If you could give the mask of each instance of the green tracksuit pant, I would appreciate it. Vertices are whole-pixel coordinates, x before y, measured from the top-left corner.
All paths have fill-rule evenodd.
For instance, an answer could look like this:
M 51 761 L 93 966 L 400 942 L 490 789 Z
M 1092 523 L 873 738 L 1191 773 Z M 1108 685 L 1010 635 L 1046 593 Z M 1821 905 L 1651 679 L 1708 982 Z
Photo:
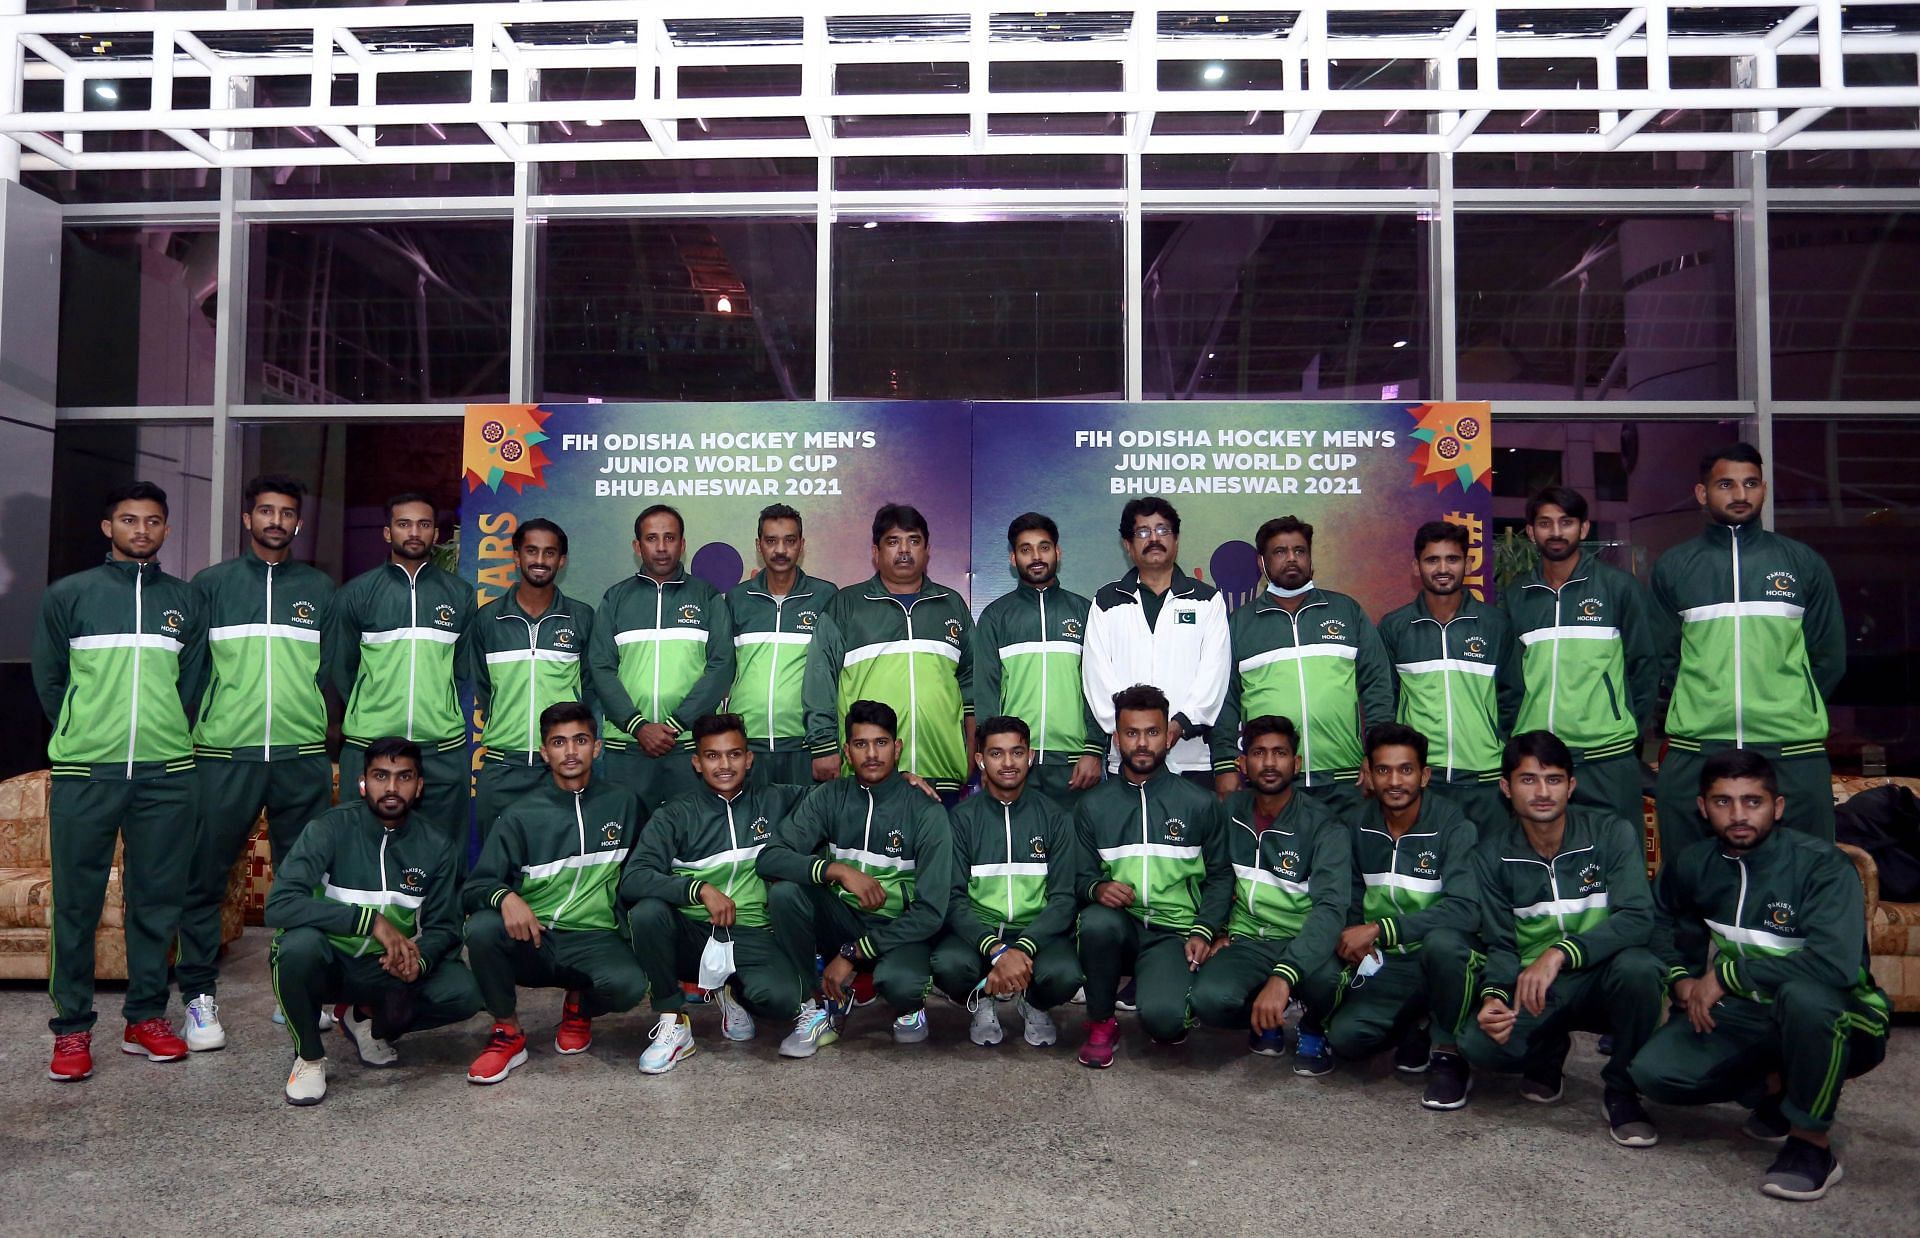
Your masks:
M 1072 940 L 1058 936 L 1038 944 L 1026 997 L 1031 1006 L 1044 1012 L 1069 1000 L 1085 981 Z M 972 991 L 989 974 L 990 966 L 975 942 L 944 932 L 933 947 L 930 963 L 935 985 L 949 998 L 964 1005 Z M 1009 945 L 1020 936 L 1017 930 L 1010 930 L 1002 935 Z
M 1598 808 L 1617 815 L 1639 830 L 1643 828 L 1644 811 L 1640 761 L 1634 752 L 1591 762 L 1576 759 L 1573 771 L 1575 784 L 1571 799 L 1574 804 Z
M 1030 767 L 1027 787 L 1045 796 L 1071 814 L 1078 800 L 1086 792 L 1070 790 L 1069 785 L 1074 767 L 1073 763 L 1060 764 L 1041 764 Z
M 1783 1079 L 1782 1112 L 1795 1128 L 1825 1132 L 1832 1124 L 1843 1081 L 1869 1072 L 1884 1059 L 1888 1034 L 1885 1014 L 1859 1003 L 1849 991 L 1811 981 L 1793 981 L 1781 986 L 1770 1004 L 1729 995 L 1713 1008 L 1714 1030 L 1704 1034 L 1695 1032 L 1685 1015 L 1677 1015 L 1656 1031 L 1631 1064 L 1632 1076 L 1645 1096 L 1668 1104 L 1703 1104 L 1735 1100 L 1751 1108 L 1766 1098 L 1766 1076 L 1777 1071 Z
M 1500 791 L 1497 781 L 1464 781 L 1442 782 L 1440 771 L 1436 770 L 1427 789 L 1449 801 L 1474 823 L 1482 839 L 1505 829 L 1511 821 L 1510 806 Z
M 1675 854 L 1696 839 L 1710 837 L 1711 830 L 1697 808 L 1700 772 L 1708 756 L 1734 746 L 1725 741 L 1704 741 L 1697 751 L 1670 745 L 1658 771 L 1656 802 L 1662 856 Z M 1831 764 L 1824 750 L 1783 758 L 1778 745 L 1747 745 L 1771 761 L 1786 805 L 1780 824 L 1807 832 L 1831 844 L 1835 838 L 1836 821 L 1831 782 Z
M 842 944 L 873 932 L 891 921 L 854 910 L 838 897 L 836 886 L 804 886 L 782 880 L 768 886 L 769 917 L 775 922 L 811 923 L 813 948 L 829 962 Z M 874 959 L 857 962 L 857 970 L 870 972 L 876 993 L 898 1017 L 921 1009 L 932 986 L 931 941 L 901 943 Z M 813 977 L 809 960 L 807 986 L 811 992 Z
M 279 931 L 269 955 L 276 999 L 298 1055 L 309 1062 L 325 1058 L 317 1019 L 322 1005 L 342 1003 L 371 1009 L 374 1035 L 390 1042 L 407 1033 L 462 1022 L 481 1010 L 484 1004 L 473 976 L 457 958 L 446 958 L 431 966 L 425 976 L 409 984 L 392 977 L 380 966 L 380 955 L 354 956 L 340 950 L 318 928 L 302 927 Z
M 1190 1001 L 1196 1020 L 1209 1027 L 1249 1028 L 1253 1003 L 1292 940 L 1236 937 L 1206 961 L 1194 976 Z M 1305 1030 L 1321 1030 L 1339 1005 L 1344 979 L 1341 963 L 1331 956 L 1305 974 L 1290 995 L 1300 1000 L 1305 1010 L 1300 1024 Z
M 1538 1017 L 1521 1009 L 1507 1043 L 1496 1045 L 1469 1015 L 1459 1047 L 1473 1067 L 1546 1079 L 1559 1073 L 1570 1048 L 1570 1033 L 1575 1030 L 1612 1035 L 1614 1048 L 1601 1073 L 1606 1088 L 1635 1092 L 1630 1064 L 1659 1024 L 1666 1005 L 1665 970 L 1649 950 L 1635 946 L 1615 954 L 1603 964 L 1578 971 L 1563 971 L 1550 987 L 1544 1011 Z
M 423 791 L 417 814 L 444 833 L 455 848 L 461 872 L 465 872 L 470 819 L 472 774 L 468 751 L 464 744 L 446 751 L 437 750 L 432 744 L 422 742 L 420 746 L 423 754 Z M 365 769 L 365 746 L 350 740 L 342 744 L 339 763 L 339 795 L 342 803 L 361 793 L 357 788 Z
M 581 992 L 581 1013 L 588 1018 L 630 1010 L 646 999 L 649 980 L 623 934 L 613 930 L 543 930 L 539 946 L 511 938 L 497 909 L 488 908 L 469 915 L 465 927 L 468 965 L 488 1012 L 497 1019 L 513 1017 L 517 1011 L 517 987 L 559 988 Z
M 660 758 L 649 757 L 637 744 L 622 750 L 604 749 L 595 776 L 633 791 L 649 813 L 657 812 L 665 803 L 684 794 L 699 790 L 704 786 L 692 765 L 691 752 L 677 747 Z
M 483 849 L 494 824 L 502 814 L 518 800 L 542 787 L 552 776 L 548 766 L 537 754 L 531 765 L 526 762 L 525 753 L 515 754 L 507 761 L 482 760 L 475 781 L 475 805 L 480 844 Z
M 801 741 L 793 740 L 791 746 L 773 752 L 755 751 L 749 785 L 756 787 L 787 785 L 809 787 L 813 785 L 812 756 Z
M 732 934 L 736 970 L 732 985 L 743 1006 L 756 1018 L 792 1020 L 813 980 L 811 920 L 793 916 L 790 909 L 769 909 L 773 927 L 736 926 L 719 932 Z M 657 1013 L 683 1009 L 686 999 L 680 983 L 698 979 L 701 955 L 716 930 L 660 899 L 642 898 L 627 915 L 632 947 L 651 985 L 652 1007 Z
M 329 808 L 332 798 L 332 767 L 324 752 L 310 755 L 269 761 L 239 761 L 202 755 L 196 761 L 199 808 L 187 898 L 180 918 L 176 977 L 182 995 L 216 994 L 221 933 L 220 919 L 232 867 L 249 843 L 256 819 L 264 808 L 272 863 L 276 870 L 307 823 Z
M 1121 976 L 1131 974 L 1136 982 L 1136 1007 L 1142 1025 L 1152 1039 L 1163 1041 L 1177 1040 L 1190 1025 L 1190 995 L 1194 974 L 1185 955 L 1186 935 L 1143 925 L 1130 912 L 1094 903 L 1083 909 L 1079 921 L 1077 942 L 1085 983 L 1087 1019 L 1097 1021 L 1112 1018 Z
M 1469 935 L 1454 929 L 1438 928 L 1426 933 L 1420 948 L 1408 954 L 1385 953 L 1382 968 L 1364 979 L 1355 973 L 1327 1027 L 1328 1044 L 1338 1056 L 1351 1060 L 1365 1059 L 1387 1046 L 1396 1044 L 1424 1017 L 1428 1020 L 1431 1045 L 1457 1047 L 1471 1003 L 1470 995 L 1477 976 L 1479 959 Z
M 1347 822 L 1363 803 L 1363 794 L 1357 781 L 1344 782 L 1326 782 L 1311 786 L 1297 782 L 1293 784 L 1295 788 L 1306 793 L 1343 823 Z
M 118 833 L 125 844 L 122 886 L 128 977 L 123 1009 L 129 1023 L 164 1016 L 168 1005 L 168 955 L 177 933 L 190 877 L 198 786 L 193 769 L 137 775 L 132 780 L 97 767 L 92 777 L 56 777 L 51 780 L 49 815 L 52 893 L 50 993 L 56 1014 L 48 1023 L 55 1035 L 90 1030 L 94 1023 L 95 945 Z

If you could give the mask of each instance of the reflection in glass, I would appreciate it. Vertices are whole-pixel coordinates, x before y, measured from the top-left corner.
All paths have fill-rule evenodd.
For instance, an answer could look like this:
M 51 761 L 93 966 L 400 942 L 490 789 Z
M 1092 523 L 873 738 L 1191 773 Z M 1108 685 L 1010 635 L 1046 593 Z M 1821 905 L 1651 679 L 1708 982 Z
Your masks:
M 142 227 L 71 227 L 64 231 L 60 270 L 61 283 L 57 403 L 64 406 L 201 405 L 212 401 L 218 270 L 217 232 L 210 226 L 184 227 L 153 223 Z
M 1849 214 L 1775 211 L 1768 219 L 1773 394 L 1778 399 L 1911 400 L 1920 382 L 1920 287 L 1913 278 L 1920 269 L 1920 213 Z

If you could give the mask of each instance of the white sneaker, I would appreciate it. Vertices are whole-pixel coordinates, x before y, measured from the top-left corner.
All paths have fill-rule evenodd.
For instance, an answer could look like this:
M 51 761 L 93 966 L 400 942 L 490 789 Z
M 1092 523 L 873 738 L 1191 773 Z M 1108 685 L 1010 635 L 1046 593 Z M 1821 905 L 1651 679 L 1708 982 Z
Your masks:
M 336 1020 L 330 1008 L 323 1005 L 320 1010 L 318 1018 L 318 1030 L 323 1032 L 332 1029 L 336 1024 Z M 274 1016 L 276 1022 L 283 1022 L 283 1018 L 277 1008 Z
M 1069 1000 L 1070 1004 L 1084 1006 L 1087 1000 L 1084 987 L 1078 989 Z
M 202 1052 L 220 1050 L 226 1046 L 227 1038 L 218 1016 L 218 1006 L 213 995 L 203 993 L 196 996 L 187 1003 L 181 1034 L 191 1052 Z
M 910 1044 L 924 1042 L 928 1037 L 928 1025 L 924 1008 L 894 1019 L 892 1025 L 893 1040 L 897 1044 Z
M 360 1018 L 352 1005 L 343 1005 L 336 1008 L 335 1014 L 336 1020 L 343 1033 L 354 1045 L 360 1060 L 366 1066 L 380 1068 L 393 1066 L 398 1060 L 397 1051 L 386 1041 L 375 1036 L 372 1031 L 371 1018 Z
M 324 1060 L 308 1061 L 296 1056 L 285 1086 L 285 1098 L 288 1104 L 299 1106 L 315 1106 L 323 1100 L 326 1092 L 326 1068 Z
M 733 993 L 730 984 L 723 984 L 717 992 L 717 1000 L 721 1010 L 723 1035 L 726 1040 L 738 1042 L 752 1040 L 756 1033 L 756 1025 L 751 1015 Z
M 781 1056 L 796 1058 L 812 1057 L 819 1048 L 837 1041 L 839 1034 L 825 1009 L 816 1001 L 809 999 L 801 1005 L 792 1030 L 780 1043 L 778 1051 Z
M 649 1034 L 650 1045 L 640 1056 L 638 1066 L 639 1072 L 649 1074 L 662 1074 L 671 1070 L 683 1059 L 696 1051 L 690 1021 L 684 1013 L 666 1013 L 659 1016 L 659 1020 Z
M 1002 1041 L 1004 1033 L 997 1011 L 997 1002 L 987 999 L 983 999 L 972 1012 L 969 1037 L 974 1044 L 982 1046 L 996 1045 Z
M 1036 1047 L 1047 1047 L 1058 1043 L 1058 1031 L 1048 1011 L 1031 1007 L 1023 994 L 1018 1001 L 1018 1010 L 1024 1022 L 1023 1036 L 1027 1044 Z

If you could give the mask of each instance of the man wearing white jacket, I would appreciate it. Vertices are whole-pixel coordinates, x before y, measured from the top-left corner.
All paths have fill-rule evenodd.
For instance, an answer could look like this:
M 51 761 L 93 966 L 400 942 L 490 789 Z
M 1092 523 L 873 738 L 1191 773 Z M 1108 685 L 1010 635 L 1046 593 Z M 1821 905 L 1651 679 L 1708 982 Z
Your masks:
M 1148 495 L 1128 502 L 1120 515 L 1120 538 L 1133 568 L 1126 575 L 1100 588 L 1089 611 L 1082 656 L 1083 688 L 1097 722 L 1110 735 L 1115 724 L 1113 694 L 1135 683 L 1151 684 L 1167 694 L 1172 706 L 1168 768 L 1212 790 L 1208 734 L 1224 702 L 1231 663 L 1226 601 L 1213 586 L 1185 575 L 1178 566 L 1180 518 L 1170 502 Z M 1118 769 L 1117 758 L 1109 752 L 1109 770 Z

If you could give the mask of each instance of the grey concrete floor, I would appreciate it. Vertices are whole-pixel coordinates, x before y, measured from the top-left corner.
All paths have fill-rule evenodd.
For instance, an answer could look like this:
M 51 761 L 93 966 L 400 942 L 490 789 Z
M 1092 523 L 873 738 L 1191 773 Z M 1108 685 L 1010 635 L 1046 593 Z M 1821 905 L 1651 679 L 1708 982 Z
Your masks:
M 47 997 L 37 984 L 0 985 L 0 1234 L 304 1233 L 336 1228 L 425 1234 L 677 1232 L 736 1235 L 848 1229 L 877 1233 L 1445 1233 L 1762 1235 L 1767 1234 L 1920 1234 L 1920 1029 L 1897 1028 L 1887 1064 L 1846 1089 L 1838 1134 L 1847 1178 L 1821 1203 L 1770 1201 L 1756 1189 L 1772 1151 L 1740 1137 L 1738 1109 L 1656 1110 L 1664 1142 L 1650 1151 L 1618 1149 L 1605 1136 L 1592 1037 L 1577 1037 L 1565 1102 L 1549 1109 L 1521 1101 L 1511 1080 L 1481 1078 L 1471 1106 L 1457 1114 L 1428 1113 L 1385 1063 L 1315 1081 L 1292 1076 L 1288 1061 L 1249 1057 L 1239 1035 L 1198 1032 L 1180 1049 L 1151 1051 L 1131 1025 L 1113 1070 L 1088 1072 L 1072 1060 L 1083 1020 L 1077 1007 L 1062 1015 L 1063 1046 L 1034 1051 L 1017 1038 L 987 1050 L 967 1043 L 965 1012 L 936 1001 L 929 1044 L 896 1048 L 878 1006 L 857 1012 L 847 1038 L 804 1063 L 777 1058 L 778 1028 L 745 1045 L 722 1042 L 714 1010 L 695 1014 L 700 1051 L 665 1077 L 640 1077 L 634 1066 L 651 1019 L 645 1012 L 600 1020 L 591 1052 L 563 1059 L 550 1052 L 558 993 L 528 992 L 522 1012 L 537 1039 L 531 1061 L 498 1087 L 467 1085 L 463 1069 L 482 1044 L 484 1021 L 403 1040 L 399 1068 L 369 1071 L 330 1033 L 330 1090 L 324 1105 L 296 1110 L 281 1101 L 290 1042 L 272 1022 L 263 930 L 251 930 L 228 959 L 222 1005 L 231 1047 L 170 1065 L 120 1054 L 117 985 L 102 991 L 94 1078 L 78 1085 L 47 1081 Z

